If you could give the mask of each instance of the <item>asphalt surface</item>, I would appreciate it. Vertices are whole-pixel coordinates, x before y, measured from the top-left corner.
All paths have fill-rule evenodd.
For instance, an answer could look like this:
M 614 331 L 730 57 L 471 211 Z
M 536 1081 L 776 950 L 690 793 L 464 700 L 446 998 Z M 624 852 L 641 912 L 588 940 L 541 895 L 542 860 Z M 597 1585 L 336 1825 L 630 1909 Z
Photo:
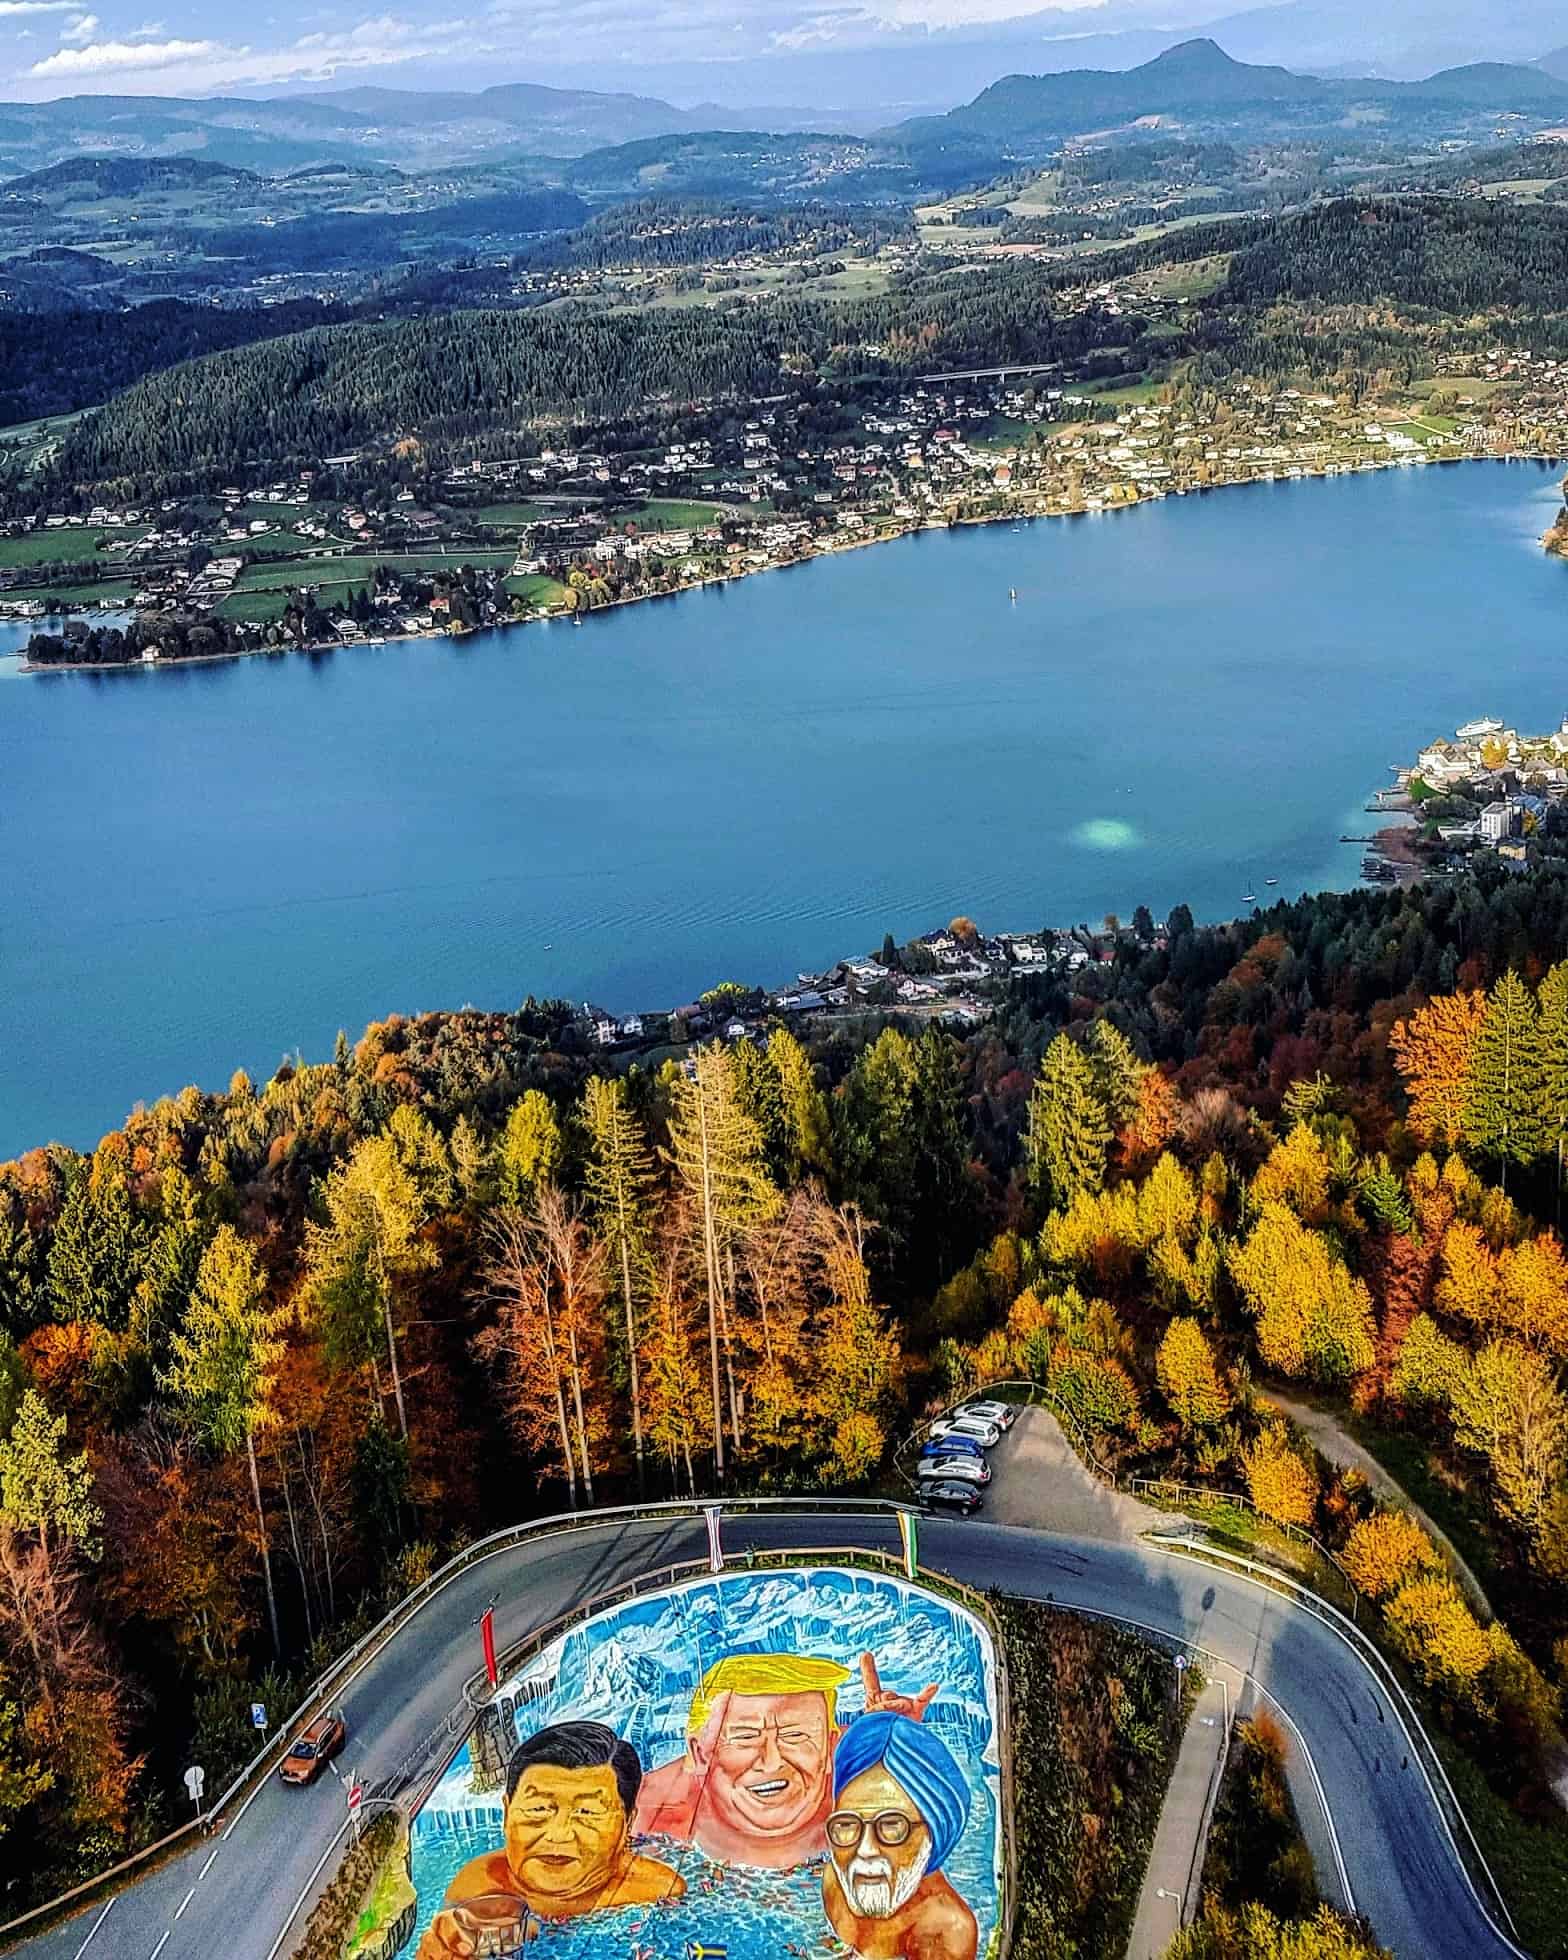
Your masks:
M 1311 1762 L 1297 1789 L 1322 1787 L 1333 1829 L 1311 1805 L 1302 1817 L 1324 1881 L 1337 1894 L 1335 1838 L 1353 1904 L 1400 1960 L 1482 1960 L 1519 1952 L 1497 1931 L 1470 1889 L 1397 1716 L 1382 1690 L 1336 1634 L 1268 1589 L 1145 1544 L 1123 1545 L 976 1521 L 930 1519 L 920 1531 L 922 1565 L 983 1587 L 1119 1617 L 1196 1644 L 1251 1675 L 1286 1714 Z M 532 1630 L 641 1574 L 706 1556 L 701 1518 L 599 1524 L 501 1551 L 456 1577 L 382 1648 L 341 1698 L 350 1740 L 338 1766 L 362 1771 L 369 1785 L 394 1773 L 459 1703 L 465 1680 L 481 1665 L 477 1618 L 495 1597 L 497 1640 L 503 1649 Z M 13 1950 L 34 1960 L 268 1960 L 301 1895 L 313 1892 L 347 1812 L 342 1785 L 329 1775 L 308 1789 L 287 1789 L 271 1777 L 245 1807 L 224 1818 L 225 1829 L 115 1897 Z M 856 1547 L 897 1551 L 892 1518 L 829 1512 L 726 1519 L 725 1551 Z

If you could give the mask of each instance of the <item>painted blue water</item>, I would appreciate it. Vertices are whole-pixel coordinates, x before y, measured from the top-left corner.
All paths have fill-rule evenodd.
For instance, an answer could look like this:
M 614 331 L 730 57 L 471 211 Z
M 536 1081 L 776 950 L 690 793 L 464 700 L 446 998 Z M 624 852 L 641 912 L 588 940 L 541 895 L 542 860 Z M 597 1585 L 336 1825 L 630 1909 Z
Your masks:
M 296 1046 L 314 1056 L 382 1014 L 559 992 L 623 1009 L 675 1004 L 725 976 L 769 982 L 967 911 L 989 927 L 1024 927 L 1188 901 L 1200 917 L 1227 916 L 1268 875 L 1285 895 L 1355 880 L 1364 795 L 1428 740 L 1480 711 L 1553 728 L 1568 706 L 1568 569 L 1538 549 L 1559 497 L 1556 468 L 1473 464 L 1223 492 L 1096 518 L 930 534 L 592 620 L 443 641 L 121 675 L 0 678 L 0 1156 L 53 1137 L 89 1145 L 138 1099 L 270 1069 Z M 0 654 L 26 634 L 0 627 Z
M 646 1772 L 682 1754 L 691 1694 L 710 1666 L 730 1654 L 786 1654 L 839 1662 L 851 1676 L 838 1694 L 837 1721 L 843 1727 L 864 1709 L 858 1657 L 872 1652 L 884 1687 L 911 1694 L 933 1680 L 941 1689 L 925 1715 L 964 1772 L 970 1795 L 969 1819 L 943 1870 L 977 1917 L 982 1955 L 998 1919 L 999 1830 L 997 1696 L 991 1640 L 977 1621 L 947 1601 L 898 1581 L 851 1570 L 819 1569 L 794 1572 L 732 1573 L 636 1600 L 596 1616 L 549 1645 L 497 1693 L 508 1747 L 558 1722 L 582 1718 L 606 1723 L 635 1748 Z M 641 1840 L 640 1849 L 674 1867 L 688 1882 L 684 1899 L 548 1924 L 527 1952 L 589 1960 L 681 1960 L 690 1944 L 726 1947 L 732 1960 L 845 1955 L 823 1914 L 821 1862 L 782 1873 L 715 1864 L 692 1846 L 657 1837 Z M 411 1948 L 429 1925 L 460 1867 L 502 1842 L 502 1792 L 476 1780 L 472 1748 L 464 1746 L 412 1822 L 411 1874 L 420 1905 Z

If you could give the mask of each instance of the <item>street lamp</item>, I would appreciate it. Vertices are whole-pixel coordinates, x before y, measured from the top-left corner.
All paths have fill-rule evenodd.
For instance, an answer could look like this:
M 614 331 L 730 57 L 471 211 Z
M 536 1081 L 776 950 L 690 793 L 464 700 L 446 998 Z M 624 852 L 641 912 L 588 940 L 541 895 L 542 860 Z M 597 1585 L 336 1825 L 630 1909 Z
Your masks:
M 1156 1887 L 1156 1896 L 1164 1900 L 1171 1900 L 1176 1904 L 1178 1923 L 1183 1919 L 1183 1894 L 1179 1891 L 1171 1890 L 1161 1887 Z

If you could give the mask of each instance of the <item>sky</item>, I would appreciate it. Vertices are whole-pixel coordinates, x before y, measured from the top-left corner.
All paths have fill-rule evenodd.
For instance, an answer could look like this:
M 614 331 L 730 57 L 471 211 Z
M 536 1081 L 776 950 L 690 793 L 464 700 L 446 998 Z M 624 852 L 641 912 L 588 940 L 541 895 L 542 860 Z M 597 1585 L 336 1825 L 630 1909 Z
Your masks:
M 996 48 L 995 73 L 1029 65 L 1007 51 L 1066 40 L 1041 66 L 1068 66 L 1071 43 L 1083 37 L 1093 65 L 1126 66 L 1154 51 L 1150 31 L 1189 29 L 1248 5 L 1242 0 L 1057 0 L 1049 12 L 1019 17 L 1020 0 L 378 0 L 369 8 L 307 0 L 273 0 L 264 9 L 160 0 L 0 0 L 0 99 L 38 99 L 81 92 L 186 95 L 293 90 L 309 85 L 471 86 L 512 79 L 670 94 L 687 101 L 788 101 L 790 85 L 826 71 L 822 56 L 886 54 L 894 63 L 912 56 L 940 59 L 944 49 Z M 1515 24 L 1536 0 L 1381 0 L 1371 10 L 1386 35 L 1442 16 Z M 1321 30 L 1301 43 L 1322 61 L 1325 18 L 1331 52 L 1335 18 L 1367 18 L 1364 0 L 1344 17 L 1345 0 L 1264 1 L 1270 19 L 1312 15 Z M 1126 37 L 1126 58 L 1114 57 L 1108 33 Z M 1358 52 L 1354 27 L 1346 28 L 1346 58 Z M 1545 53 L 1553 37 L 1511 53 Z

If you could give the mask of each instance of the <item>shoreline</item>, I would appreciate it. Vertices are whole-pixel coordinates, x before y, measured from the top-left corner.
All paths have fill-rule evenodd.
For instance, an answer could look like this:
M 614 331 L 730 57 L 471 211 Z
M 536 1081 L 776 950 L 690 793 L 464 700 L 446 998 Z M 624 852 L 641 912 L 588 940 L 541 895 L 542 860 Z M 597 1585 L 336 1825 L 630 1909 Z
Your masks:
M 1202 497 L 1231 490 L 1267 488 L 1396 470 L 1481 463 L 1532 463 L 1561 468 L 1563 457 L 1513 451 L 1483 455 L 1440 457 L 1420 455 L 1370 459 L 1342 468 L 1305 470 L 1299 475 L 1241 477 L 1182 490 L 1163 490 L 1107 505 L 1057 510 L 1022 508 L 966 515 L 946 514 L 910 521 L 901 519 L 869 536 L 831 538 L 798 557 L 706 575 L 665 591 L 633 593 L 591 608 L 562 609 L 497 620 L 456 633 L 445 627 L 417 633 L 386 633 L 349 641 L 337 640 L 249 647 L 155 662 L 29 662 L 23 650 L 16 655 L 18 675 L 153 673 L 272 655 L 332 653 L 407 643 L 463 642 L 480 634 L 565 621 L 577 624 L 601 614 L 796 568 L 822 558 L 890 543 L 926 532 L 999 524 L 1111 516 L 1176 497 Z M 1541 540 L 1547 556 L 1568 557 L 1550 545 L 1550 530 Z

